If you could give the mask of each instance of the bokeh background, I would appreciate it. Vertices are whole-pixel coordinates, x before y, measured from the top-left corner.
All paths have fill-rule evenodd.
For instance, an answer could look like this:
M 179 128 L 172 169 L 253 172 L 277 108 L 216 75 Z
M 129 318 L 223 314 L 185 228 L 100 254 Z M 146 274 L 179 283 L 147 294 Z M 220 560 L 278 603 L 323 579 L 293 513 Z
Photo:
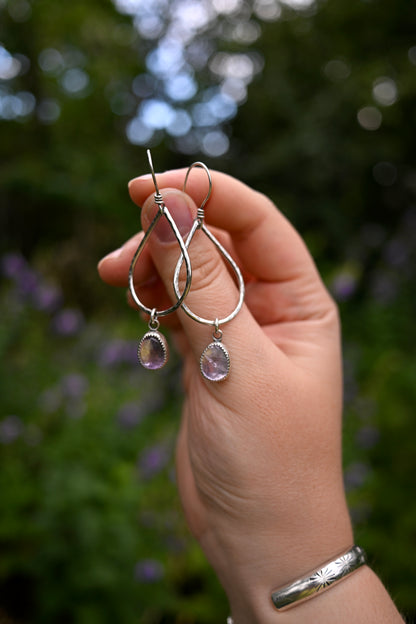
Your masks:
M 416 3 L 407 0 L 107 0 L 0 0 L 0 348 L 1 352 L 0 479 L 0 623 L 5 624 L 133 624 L 212 624 L 225 621 L 228 607 L 223 592 L 184 525 L 174 485 L 173 452 L 181 401 L 180 366 L 176 358 L 158 375 L 148 375 L 136 363 L 136 343 L 143 326 L 138 314 L 125 306 L 125 294 L 100 284 L 95 269 L 98 259 L 139 228 L 139 213 L 126 194 L 127 180 L 148 171 L 145 149 L 151 146 L 157 170 L 187 165 L 198 159 L 238 177 L 272 197 L 306 239 L 327 284 L 339 304 L 343 323 L 345 383 L 344 450 L 345 480 L 358 543 L 366 547 L 371 562 L 410 621 L 416 621 L 415 410 L 416 406 L 415 259 L 416 215 Z

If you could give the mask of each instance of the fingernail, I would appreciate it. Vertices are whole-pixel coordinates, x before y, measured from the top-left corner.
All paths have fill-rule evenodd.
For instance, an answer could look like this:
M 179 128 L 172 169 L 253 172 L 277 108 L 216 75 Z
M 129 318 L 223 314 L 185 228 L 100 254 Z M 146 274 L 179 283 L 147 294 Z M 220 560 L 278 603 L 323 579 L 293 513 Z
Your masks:
M 191 229 L 193 221 L 193 217 L 189 205 L 181 195 L 171 194 L 166 200 L 166 205 L 182 237 L 184 237 Z M 154 232 L 159 241 L 165 243 L 173 242 L 176 238 L 175 234 L 170 224 L 166 218 L 161 217 L 156 226 Z

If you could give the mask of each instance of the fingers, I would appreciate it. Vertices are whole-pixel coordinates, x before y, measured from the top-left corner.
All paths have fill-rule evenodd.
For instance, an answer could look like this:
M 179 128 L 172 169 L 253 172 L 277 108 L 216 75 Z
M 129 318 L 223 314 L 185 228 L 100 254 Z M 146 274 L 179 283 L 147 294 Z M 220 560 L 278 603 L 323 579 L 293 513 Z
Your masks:
M 213 243 L 202 230 L 197 229 L 188 249 L 192 268 L 192 285 L 186 299 L 186 305 L 196 314 L 205 319 L 207 323 L 200 323 L 191 318 L 182 310 L 178 310 L 177 314 L 191 346 L 198 359 L 205 348 L 212 340 L 215 320 L 227 317 L 236 307 L 239 297 L 239 290 L 222 257 Z M 162 216 L 146 243 L 158 272 L 173 302 L 177 298 L 173 288 L 174 272 L 181 252 L 177 241 L 166 219 Z M 186 236 L 186 230 L 190 229 L 196 214 L 196 206 L 189 196 L 175 189 L 163 189 L 164 202 L 182 235 Z M 235 350 L 239 349 L 238 344 L 242 342 L 240 333 L 256 332 L 256 323 L 245 307 L 231 324 L 220 326 L 230 343 L 236 342 Z M 146 231 L 157 210 L 152 195 L 144 202 L 142 210 L 142 225 Z M 183 270 L 178 285 L 179 291 L 183 292 L 185 271 Z
M 128 272 L 131 261 L 138 246 L 145 233 L 141 232 L 132 237 L 121 247 L 105 256 L 98 264 L 98 271 L 101 279 L 110 285 L 118 287 L 127 286 L 128 280 Z M 137 286 L 145 285 L 150 280 L 155 279 L 157 275 L 150 254 L 146 248 L 145 248 L 135 274 L 136 282 Z
M 128 273 L 134 254 L 138 247 L 144 235 L 143 231 L 135 235 L 127 241 L 119 248 L 113 251 L 101 259 L 97 267 L 101 279 L 109 285 L 117 287 L 128 287 Z M 135 269 L 135 285 L 137 289 L 144 290 L 156 290 L 152 299 L 158 302 L 157 308 L 163 307 L 159 302 L 161 281 L 151 257 L 149 248 L 145 246 Z M 211 230 L 220 242 L 227 250 L 234 259 L 237 259 L 237 254 L 228 234 L 215 228 L 211 228 Z M 244 274 L 245 281 L 250 281 L 250 275 L 247 273 Z M 165 297 L 164 302 L 167 303 L 167 294 L 165 291 Z M 136 306 L 132 299 L 132 306 Z
M 212 172 L 213 186 L 211 198 L 206 207 L 206 222 L 229 231 L 232 239 L 226 248 L 232 248 L 232 257 L 238 256 L 240 266 L 252 282 L 247 291 L 247 301 L 254 316 L 262 324 L 322 317 L 333 304 L 324 287 L 311 257 L 298 233 L 268 199 L 240 182 L 222 173 Z M 109 262 L 100 267 L 100 275 L 106 282 L 117 285 L 125 285 L 130 262 L 139 239 L 133 237 L 122 250 L 116 264 Z M 204 170 L 195 168 L 190 174 L 186 189 L 198 205 L 204 200 L 208 189 L 208 182 Z M 135 202 L 141 206 L 148 196 L 155 194 L 151 175 L 133 179 L 129 185 L 130 194 Z M 147 245 L 136 268 L 135 281 L 138 286 L 155 276 L 154 267 Z M 157 175 L 159 187 L 168 184 L 175 188 L 182 187 L 186 170 L 176 170 Z M 181 225 L 186 232 L 192 220 L 188 211 L 186 223 Z M 160 222 L 156 228 L 162 228 L 167 226 Z
M 322 317 L 332 304 L 307 249 L 297 232 L 267 198 L 234 179 L 217 172 L 212 172 L 213 188 L 211 197 L 206 207 L 206 222 L 229 233 L 232 247 L 251 281 L 246 298 L 257 319 L 266 325 L 282 321 L 305 320 Z M 234 280 L 217 249 L 201 230 L 197 230 L 190 246 L 190 254 L 193 274 L 191 290 L 185 303 L 194 313 L 213 322 L 226 316 L 235 308 L 239 294 Z M 165 217 L 161 217 L 150 237 L 137 264 L 134 280 L 137 285 L 149 283 L 157 271 L 171 301 L 178 299 L 172 286 L 174 270 L 180 254 L 178 244 Z M 173 171 L 156 175 L 163 197 L 182 236 L 186 237 L 195 217 L 197 208 L 206 196 L 208 185 L 205 172 L 195 168 L 189 177 L 185 194 L 178 190 L 182 186 L 186 171 Z M 232 322 L 223 326 L 224 338 L 238 355 L 235 359 L 241 367 L 252 366 L 246 354 L 256 352 L 266 367 L 271 354 L 267 337 L 270 332 L 263 333 L 246 305 Z M 125 284 L 129 266 L 139 239 L 133 237 L 115 257 L 106 258 L 100 265 L 100 273 L 104 280 L 117 285 Z M 129 186 L 130 193 L 135 202 L 142 206 L 142 224 L 145 231 L 158 210 L 154 202 L 154 186 L 150 175 L 132 181 Z M 180 309 L 177 314 L 195 354 L 199 356 L 205 347 L 212 339 L 212 326 L 197 323 Z M 162 309 L 160 285 L 148 288 L 149 301 L 146 305 Z M 183 281 L 178 287 L 183 290 Z M 157 301 L 152 299 L 157 292 Z
M 150 255 L 150 248 L 146 244 L 135 267 L 134 280 L 135 289 L 144 305 L 151 308 L 155 307 L 159 310 L 170 307 L 172 302 Z M 98 264 L 98 271 L 101 279 L 111 286 L 120 287 L 127 287 L 129 270 L 134 254 L 144 235 L 143 231 L 132 237 L 121 247 L 105 256 Z M 228 234 L 215 228 L 210 228 L 223 246 L 233 258 L 237 257 Z M 160 319 L 163 325 L 172 329 L 180 329 L 180 323 L 175 313 Z M 129 290 L 127 290 L 127 302 L 129 306 L 137 310 L 137 306 Z M 156 225 L 156 232 L 162 232 L 167 229 L 166 222 Z M 181 226 L 184 237 L 189 226 L 189 222 L 185 229 Z M 244 278 L 247 282 L 251 277 L 245 273 Z M 142 317 L 147 318 L 144 312 Z
M 245 269 L 259 279 L 271 282 L 292 280 L 302 276 L 314 280 L 315 284 L 320 284 L 320 279 L 309 253 L 300 236 L 286 219 L 266 197 L 226 174 L 212 171 L 212 195 L 206 207 L 206 222 L 230 232 L 237 252 Z M 191 173 L 187 182 L 186 191 L 192 198 L 198 207 L 207 194 L 208 184 L 206 174 L 203 170 L 195 168 Z M 129 191 L 132 198 L 138 205 L 142 205 L 146 198 L 155 191 L 151 177 L 145 176 L 131 181 L 129 185 Z M 182 188 L 186 170 L 176 170 L 156 175 L 160 188 L 172 187 L 178 189 Z

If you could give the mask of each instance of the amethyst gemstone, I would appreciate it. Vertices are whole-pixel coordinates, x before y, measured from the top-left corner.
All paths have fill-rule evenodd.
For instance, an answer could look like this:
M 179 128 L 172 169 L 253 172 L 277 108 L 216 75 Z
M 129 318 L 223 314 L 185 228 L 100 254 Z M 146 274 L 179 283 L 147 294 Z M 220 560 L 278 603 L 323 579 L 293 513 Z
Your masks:
M 138 354 L 139 360 L 143 367 L 153 371 L 161 368 L 166 364 L 168 357 L 168 349 L 165 337 L 157 331 L 150 331 L 145 334 L 139 343 Z
M 202 374 L 208 381 L 222 381 L 228 376 L 230 367 L 230 360 L 228 352 L 224 345 L 219 342 L 213 342 L 207 346 L 201 356 L 200 362 L 200 366 Z

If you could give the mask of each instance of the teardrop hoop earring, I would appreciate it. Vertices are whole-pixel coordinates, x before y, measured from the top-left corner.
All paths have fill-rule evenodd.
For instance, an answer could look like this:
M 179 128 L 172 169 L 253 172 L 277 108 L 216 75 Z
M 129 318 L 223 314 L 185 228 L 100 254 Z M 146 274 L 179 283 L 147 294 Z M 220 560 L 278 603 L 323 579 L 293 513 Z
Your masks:
M 200 359 L 200 369 L 203 377 L 210 381 L 221 381 L 227 378 L 230 370 L 230 357 L 227 349 L 222 342 L 222 332 L 220 326 L 234 319 L 240 310 L 244 301 L 245 289 L 244 281 L 239 267 L 227 251 L 209 230 L 204 223 L 205 213 L 205 206 L 211 196 L 212 188 L 212 180 L 210 172 L 205 164 L 199 161 L 191 164 L 187 171 L 183 187 L 184 193 L 191 170 L 195 167 L 202 168 L 207 174 L 209 186 L 207 195 L 197 211 L 197 215 L 184 245 L 188 250 L 195 233 L 199 228 L 209 238 L 232 268 L 236 277 L 239 290 L 238 302 L 232 312 L 224 318 L 207 319 L 196 314 L 184 302 L 180 305 L 187 315 L 198 323 L 212 326 L 214 330 L 212 335 L 213 341 L 204 350 Z M 179 273 L 184 259 L 181 255 L 176 266 L 174 276 L 174 288 L 176 296 L 179 297 Z
M 168 346 L 165 336 L 158 331 L 160 324 L 158 318 L 170 314 L 180 307 L 189 291 L 191 286 L 192 270 L 189 255 L 179 231 L 169 211 L 164 202 L 158 187 L 150 150 L 146 150 L 155 189 L 154 201 L 158 205 L 158 210 L 139 245 L 134 255 L 130 266 L 128 283 L 131 295 L 137 306 L 144 312 L 150 315 L 148 326 L 149 330 L 140 340 L 138 348 L 138 359 L 144 368 L 154 370 L 162 368 L 168 360 Z M 170 307 L 163 310 L 147 307 L 140 299 L 136 291 L 134 283 L 134 271 L 138 260 L 151 234 L 162 215 L 166 218 L 175 236 L 181 251 L 179 259 L 181 265 L 185 260 L 186 278 L 185 285 L 182 295 L 176 290 L 177 301 Z

